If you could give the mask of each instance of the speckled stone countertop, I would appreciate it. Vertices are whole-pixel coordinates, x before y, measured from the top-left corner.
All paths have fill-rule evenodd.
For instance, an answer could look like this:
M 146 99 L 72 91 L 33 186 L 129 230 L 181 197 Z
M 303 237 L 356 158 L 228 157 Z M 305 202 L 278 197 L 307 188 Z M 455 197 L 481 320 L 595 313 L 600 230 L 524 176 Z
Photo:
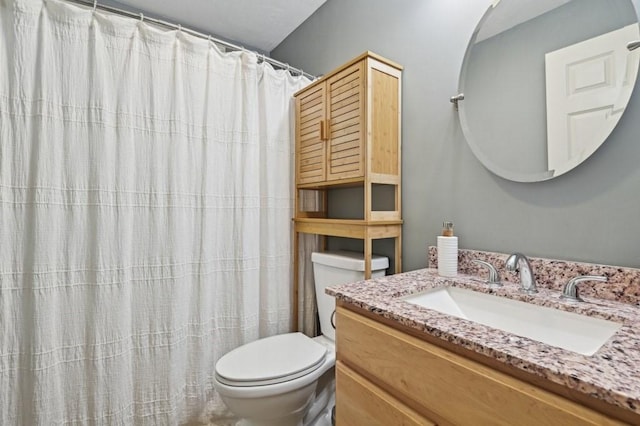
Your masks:
M 560 291 L 568 280 L 579 275 L 599 275 L 608 277 L 608 282 L 597 282 L 593 281 L 580 286 L 580 295 L 633 304 L 640 303 L 640 269 L 634 268 L 534 257 L 528 256 L 537 282 L 538 287 Z M 518 281 L 517 273 L 506 271 L 505 264 L 508 254 L 468 249 L 459 249 L 458 254 L 458 272 L 474 275 L 486 276 L 487 272 L 480 266 L 474 263 L 473 260 L 484 260 L 494 265 L 501 277 L 508 281 Z M 437 248 L 432 246 L 428 250 L 428 267 L 437 267 Z
M 327 289 L 327 293 L 342 301 L 404 325 L 532 374 L 640 415 L 640 308 L 632 304 L 590 297 L 582 294 L 586 303 L 572 304 L 560 300 L 558 290 L 541 287 L 536 295 L 527 295 L 520 292 L 518 284 L 508 282 L 500 289 L 490 289 L 475 276 L 460 274 L 454 278 L 439 277 L 436 269 L 423 269 L 371 280 L 335 286 Z M 624 324 L 619 331 L 592 356 L 586 356 L 435 311 L 401 300 L 401 297 L 445 285 L 467 288 L 508 298 L 615 321 Z

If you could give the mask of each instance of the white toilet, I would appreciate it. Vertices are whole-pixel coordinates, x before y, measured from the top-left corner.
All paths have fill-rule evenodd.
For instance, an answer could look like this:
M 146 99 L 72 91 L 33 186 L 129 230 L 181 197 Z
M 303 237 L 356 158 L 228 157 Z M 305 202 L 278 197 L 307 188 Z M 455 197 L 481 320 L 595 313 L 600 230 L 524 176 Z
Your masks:
M 328 286 L 357 281 L 364 279 L 364 262 L 362 253 L 342 251 L 338 252 L 312 253 L 317 303 L 322 335 L 312 339 L 301 333 L 290 333 L 263 338 L 235 349 L 225 355 L 216 363 L 215 370 L 214 386 L 229 409 L 242 419 L 238 424 L 244 426 L 331 426 L 331 412 L 335 399 L 335 346 L 334 341 L 335 335 L 332 320 L 335 304 L 334 298 L 325 294 L 324 290 Z M 372 278 L 384 276 L 389 264 L 388 257 L 372 256 Z

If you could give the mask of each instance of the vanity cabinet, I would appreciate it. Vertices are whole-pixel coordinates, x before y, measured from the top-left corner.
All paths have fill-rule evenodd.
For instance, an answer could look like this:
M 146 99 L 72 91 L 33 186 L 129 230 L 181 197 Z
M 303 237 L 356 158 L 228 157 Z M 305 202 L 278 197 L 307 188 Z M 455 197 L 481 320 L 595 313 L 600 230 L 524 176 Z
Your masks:
M 450 425 L 597 425 L 625 424 L 593 409 L 449 350 L 369 318 L 366 314 L 353 311 L 340 301 L 337 311 L 336 417 L 338 426 L 362 424 L 373 425 L 408 425 L 427 424 Z
M 299 234 L 305 233 L 325 236 L 361 239 L 364 243 L 365 279 L 371 278 L 372 241 L 376 239 L 394 239 L 394 273 L 401 272 L 401 233 L 402 229 L 401 196 L 401 66 L 371 52 L 366 52 L 312 83 L 294 95 L 296 116 L 294 245 L 294 279 L 293 300 L 298 300 Z M 328 216 L 328 191 L 342 187 L 357 187 L 363 190 L 363 205 L 355 207 L 363 213 L 357 219 Z M 321 206 L 310 210 L 304 207 L 304 192 L 314 192 Z M 377 193 L 384 193 L 390 202 L 376 204 Z M 294 303 L 293 321 L 297 320 L 297 304 Z

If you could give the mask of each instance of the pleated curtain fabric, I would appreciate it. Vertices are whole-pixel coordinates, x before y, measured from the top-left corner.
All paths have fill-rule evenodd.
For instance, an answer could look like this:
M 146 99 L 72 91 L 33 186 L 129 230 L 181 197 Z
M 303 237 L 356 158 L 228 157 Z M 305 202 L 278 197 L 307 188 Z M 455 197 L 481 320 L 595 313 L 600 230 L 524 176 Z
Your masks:
M 291 95 L 310 82 L 258 63 L 254 53 L 221 53 L 213 44 L 178 31 L 161 30 L 142 21 L 96 11 L 57 0 L 0 0 L 0 425 L 176 425 L 200 419 L 211 419 L 224 410 L 212 386 L 215 360 L 233 348 L 260 337 L 288 331 L 291 323 L 292 109 Z

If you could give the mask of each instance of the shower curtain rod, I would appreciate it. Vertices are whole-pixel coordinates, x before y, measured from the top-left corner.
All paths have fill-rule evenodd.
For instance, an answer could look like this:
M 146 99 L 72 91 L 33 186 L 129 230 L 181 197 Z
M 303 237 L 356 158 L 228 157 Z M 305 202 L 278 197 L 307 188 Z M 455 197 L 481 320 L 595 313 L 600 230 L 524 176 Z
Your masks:
M 123 16 L 137 19 L 141 19 L 152 24 L 174 30 L 180 30 L 193 36 L 208 40 L 235 51 L 241 51 L 253 53 L 261 60 L 281 69 L 285 69 L 291 73 L 304 76 L 312 80 L 316 80 L 316 77 L 290 65 L 271 58 L 265 55 L 225 41 L 216 38 L 182 26 L 161 20 L 147 17 L 142 13 L 136 13 L 126 10 L 100 4 L 95 1 L 87 0 L 66 0 L 66 1 L 90 7 L 94 9 L 99 9 Z

